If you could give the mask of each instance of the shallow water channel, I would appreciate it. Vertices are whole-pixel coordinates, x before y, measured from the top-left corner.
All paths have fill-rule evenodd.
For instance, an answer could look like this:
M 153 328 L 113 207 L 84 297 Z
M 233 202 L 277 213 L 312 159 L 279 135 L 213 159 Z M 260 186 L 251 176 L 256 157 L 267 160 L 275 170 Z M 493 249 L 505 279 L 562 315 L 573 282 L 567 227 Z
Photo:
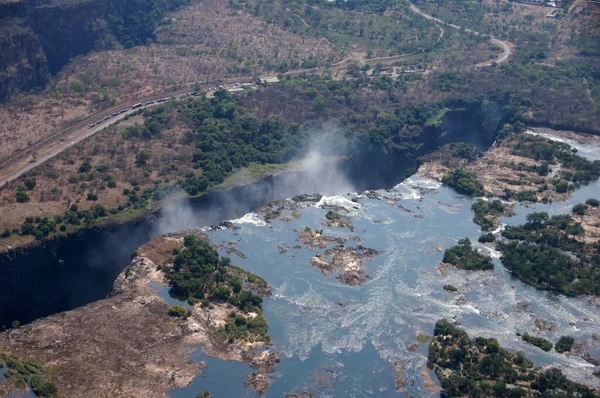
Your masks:
M 575 380 L 596 382 L 600 380 L 591 376 L 594 367 L 579 357 L 543 351 L 522 341 L 516 334 L 526 332 L 544 337 L 556 342 L 561 335 L 571 335 L 579 342 L 593 343 L 592 335 L 600 330 L 600 310 L 584 298 L 571 298 L 537 290 L 520 282 L 504 269 L 495 251 L 476 242 L 481 230 L 472 222 L 471 199 L 417 175 L 389 190 L 376 191 L 381 200 L 354 193 L 323 198 L 319 203 L 300 209 L 301 217 L 292 221 L 272 220 L 268 224 L 252 213 L 232 221 L 242 229 L 209 232 L 211 242 L 225 248 L 219 252 L 225 256 L 227 247 L 234 247 L 248 258 L 231 255 L 233 263 L 264 278 L 273 288 L 273 295 L 263 302 L 275 351 L 281 352 L 282 362 L 276 366 L 271 386 L 265 396 L 280 397 L 287 393 L 311 392 L 323 396 L 432 396 L 440 395 L 425 385 L 429 375 L 437 385 L 437 378 L 426 367 L 427 345 L 416 342 L 417 331 L 431 336 L 435 322 L 441 318 L 456 319 L 471 336 L 495 337 L 508 349 L 523 350 L 539 366 L 556 365 Z M 305 247 L 297 238 L 297 232 L 307 227 L 324 230 L 324 235 L 345 237 L 347 246 L 360 244 L 381 252 L 366 264 L 371 279 L 361 286 L 352 287 L 322 274 L 318 268 L 311 266 L 311 257 L 326 250 Z M 254 396 L 252 391 L 243 387 L 243 376 L 253 372 L 249 366 L 198 356 L 192 358 L 207 361 L 206 377 L 199 377 L 188 388 L 172 391 L 173 397 L 188 397 L 207 388 L 215 397 Z M 444 276 L 435 270 L 443 256 L 443 251 L 463 237 L 470 237 L 475 246 L 488 251 L 494 258 L 495 270 L 486 272 L 448 270 Z M 515 217 L 502 219 L 505 224 L 522 224 L 527 214 L 536 211 L 546 211 L 551 214 L 569 213 L 573 205 L 600 195 L 600 183 L 596 181 L 577 190 L 568 201 L 549 204 L 517 205 Z M 346 207 L 354 225 L 354 233 L 347 228 L 331 228 L 322 224 L 326 213 L 326 204 Z M 407 381 L 404 394 L 395 389 L 393 363 Z M 539 331 L 534 324 L 536 317 L 557 325 L 553 331 Z M 446 283 L 458 287 L 458 293 L 449 293 L 442 288 Z M 530 303 L 528 310 L 517 309 L 517 302 Z

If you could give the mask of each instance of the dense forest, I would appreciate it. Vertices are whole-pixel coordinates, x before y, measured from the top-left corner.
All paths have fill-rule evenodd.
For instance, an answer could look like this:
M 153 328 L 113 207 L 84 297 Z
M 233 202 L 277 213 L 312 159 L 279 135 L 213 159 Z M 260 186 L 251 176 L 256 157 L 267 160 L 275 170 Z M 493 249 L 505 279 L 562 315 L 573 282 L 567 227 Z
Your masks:
M 560 369 L 554 368 L 546 369 L 534 368 L 533 363 L 522 351 L 511 353 L 502 348 L 496 339 L 479 337 L 470 339 L 467 333 L 443 319 L 435 323 L 434 338 L 429 346 L 428 359 L 428 366 L 435 370 L 445 392 L 451 397 L 534 397 L 573 396 L 591 398 L 595 396 L 594 392 L 582 385 L 569 381 L 562 373 Z
M 511 271 L 513 275 L 528 284 L 540 289 L 556 291 L 570 296 L 585 295 L 600 295 L 600 243 L 588 243 L 576 238 L 584 233 L 584 228 L 569 215 L 559 215 L 551 217 L 545 212 L 528 214 L 526 224 L 519 226 L 508 227 L 502 232 L 502 236 L 510 241 L 498 243 L 497 247 L 503 254 L 501 260 L 505 267 Z

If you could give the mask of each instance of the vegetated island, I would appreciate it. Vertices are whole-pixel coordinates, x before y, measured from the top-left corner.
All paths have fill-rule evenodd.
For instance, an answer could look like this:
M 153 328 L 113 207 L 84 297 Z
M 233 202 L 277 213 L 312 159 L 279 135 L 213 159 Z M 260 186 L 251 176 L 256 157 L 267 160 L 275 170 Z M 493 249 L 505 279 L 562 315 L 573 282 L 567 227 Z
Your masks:
M 429 345 L 428 366 L 433 369 L 438 377 L 445 392 L 451 397 L 527 397 L 550 396 L 572 396 L 592 398 L 598 393 L 585 386 L 568 380 L 558 368 L 543 369 L 534 368 L 532 361 L 527 358 L 523 352 L 511 353 L 501 347 L 496 339 L 479 337 L 471 339 L 466 332 L 451 324 L 448 320 L 443 319 L 436 322 L 433 339 Z
M 48 392 L 47 396 L 148 396 L 166 395 L 170 389 L 186 387 L 195 377 L 204 365 L 189 360 L 190 348 L 201 346 L 206 355 L 248 363 L 257 370 L 249 376 L 248 385 L 262 394 L 270 383 L 269 373 L 279 360 L 277 353 L 267 350 L 257 353 L 256 349 L 268 345 L 267 322 L 262 313 L 262 296 L 270 294 L 270 288 L 263 279 L 232 265 L 227 257 L 221 257 L 210 245 L 206 236 L 197 233 L 184 236 L 180 234 L 160 237 L 141 247 L 129 266 L 120 274 L 109 297 L 74 310 L 54 315 L 0 334 L 0 361 L 6 368 L 7 379 L 0 383 L 0 388 L 8 391 L 28 385 Z M 171 285 L 172 293 L 189 302 L 170 306 L 157 294 L 156 286 Z
M 564 143 L 525 133 L 525 128 L 520 122 L 513 125 L 507 124 L 500 129 L 498 141 L 490 150 L 481 155 L 477 153 L 474 147 L 469 150 L 462 144 L 454 144 L 448 145 L 433 153 L 422 157 L 419 172 L 426 176 L 443 182 L 464 195 L 495 197 L 508 201 L 549 202 L 563 200 L 580 185 L 597 180 L 600 176 L 600 161 L 591 161 L 577 155 L 577 150 Z M 479 202 L 474 209 L 476 222 L 486 229 L 492 228 L 494 224 L 493 220 L 484 220 L 486 214 L 499 215 L 504 211 L 498 203 L 493 202 L 484 207 Z M 574 134 L 575 139 L 585 140 L 585 136 Z
M 477 250 L 472 247 L 471 241 L 469 238 L 459 239 L 458 244 L 447 249 L 444 254 L 443 263 L 450 264 L 460 269 L 471 271 L 482 270 L 491 270 L 494 268 L 491 257 L 480 254 Z
M 600 296 L 600 242 L 595 239 L 589 239 L 589 235 L 596 232 L 598 220 L 594 221 L 587 217 L 586 228 L 571 215 L 558 215 L 550 217 L 546 212 L 530 213 L 524 225 L 508 227 L 502 232 L 502 236 L 506 241 L 497 243 L 497 248 L 502 254 L 501 260 L 503 264 L 516 277 L 526 283 L 539 289 L 553 291 L 570 296 L 587 295 Z M 576 211 L 580 206 L 576 205 Z

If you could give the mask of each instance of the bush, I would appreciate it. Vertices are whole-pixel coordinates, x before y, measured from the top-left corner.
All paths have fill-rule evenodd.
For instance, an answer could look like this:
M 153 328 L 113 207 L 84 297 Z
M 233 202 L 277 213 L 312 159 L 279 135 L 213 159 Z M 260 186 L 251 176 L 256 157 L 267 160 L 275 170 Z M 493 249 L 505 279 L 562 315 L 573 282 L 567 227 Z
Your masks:
M 590 206 L 595 207 L 599 207 L 600 205 L 600 201 L 596 199 L 590 198 L 585 203 Z
M 482 234 L 478 239 L 479 242 L 482 243 L 487 243 L 494 242 L 496 239 L 494 235 L 490 232 L 491 233 Z
M 30 381 L 31 388 L 36 395 L 44 397 L 51 397 L 57 395 L 58 389 L 56 385 L 37 374 L 32 374 Z
M 24 184 L 28 191 L 29 190 L 33 190 L 36 185 L 36 181 L 35 177 L 31 176 L 24 179 Z
M 88 173 L 90 170 L 91 172 L 92 166 L 91 162 L 89 159 L 85 159 L 82 163 L 79 168 L 79 173 Z
M 444 255 L 443 261 L 451 264 L 461 269 L 468 270 L 491 270 L 494 268 L 491 257 L 479 254 L 476 250 L 472 248 L 470 238 L 460 239 L 457 245 L 447 249 Z
M 575 214 L 582 216 L 584 215 L 587 209 L 587 205 L 582 203 L 579 203 L 572 208 L 572 212 Z
M 555 350 L 559 353 L 569 352 L 573 348 L 574 342 L 574 338 L 570 336 L 561 336 L 559 340 L 555 345 Z
M 176 317 L 183 317 L 185 316 L 187 312 L 185 307 L 182 305 L 174 305 L 169 308 L 169 312 L 167 313 L 171 316 Z
M 94 192 L 89 192 L 87 195 L 87 200 L 92 201 L 96 201 L 98 199 L 98 195 Z
M 553 346 L 552 342 L 546 339 L 539 337 L 532 336 L 527 333 L 524 333 L 521 337 L 523 341 L 527 342 L 540 348 L 543 350 L 548 352 L 548 351 L 552 350 Z
M 24 203 L 28 201 L 29 201 L 29 196 L 23 191 L 17 191 L 15 195 L 16 201 L 19 203 Z
M 0 237 L 5 238 L 7 238 L 11 236 L 12 235 L 12 231 L 8 228 L 6 228 L 0 235 Z
M 445 285 L 444 284 L 443 289 L 451 292 L 456 292 L 458 291 L 457 288 L 451 285 Z
M 115 180 L 113 179 L 112 179 L 108 181 L 107 186 L 110 188 L 115 188 L 116 186 L 117 185 Z
M 66 226 L 67 225 L 64 224 L 60 225 L 59 229 L 61 232 L 65 232 L 66 230 Z
M 477 179 L 476 175 L 461 169 L 457 169 L 443 177 L 442 182 L 447 185 L 455 189 L 459 193 L 471 196 L 480 196 L 484 194 L 484 190 L 482 185 Z

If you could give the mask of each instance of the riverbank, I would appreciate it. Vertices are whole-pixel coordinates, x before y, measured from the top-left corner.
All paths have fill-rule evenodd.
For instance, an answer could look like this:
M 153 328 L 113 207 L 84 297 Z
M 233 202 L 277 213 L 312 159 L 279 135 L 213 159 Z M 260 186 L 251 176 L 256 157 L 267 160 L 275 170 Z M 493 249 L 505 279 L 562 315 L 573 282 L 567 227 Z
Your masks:
M 264 380 L 256 386 L 265 389 L 264 382 L 268 382 L 267 374 L 278 360 L 277 353 L 268 351 L 255 352 L 266 344 L 259 341 L 249 344 L 247 340 L 223 341 L 217 331 L 226 323 L 233 306 L 209 299 L 209 305 L 194 304 L 185 317 L 171 316 L 169 306 L 157 292 L 156 286 L 165 286 L 165 273 L 152 260 L 171 258 L 172 249 L 183 250 L 183 236 L 178 235 L 161 238 L 144 245 L 128 267 L 117 277 L 110 297 L 85 306 L 42 319 L 0 335 L 0 351 L 19 358 L 44 363 L 53 368 L 52 377 L 61 396 L 129 396 L 166 397 L 170 389 L 187 387 L 201 370 L 203 365 L 188 360 L 195 347 L 202 346 L 205 353 L 217 358 L 247 363 L 256 369 L 256 379 Z M 10 378 L 1 383 L 11 383 Z

